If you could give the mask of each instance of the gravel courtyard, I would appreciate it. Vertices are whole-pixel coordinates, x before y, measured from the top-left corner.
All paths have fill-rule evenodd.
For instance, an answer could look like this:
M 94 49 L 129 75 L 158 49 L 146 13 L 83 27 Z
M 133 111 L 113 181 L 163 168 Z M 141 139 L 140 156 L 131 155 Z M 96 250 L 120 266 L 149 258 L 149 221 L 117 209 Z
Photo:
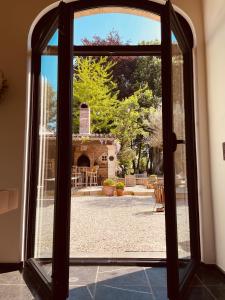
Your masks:
M 83 197 L 72 199 L 71 245 L 71 256 L 110 257 L 165 257 L 165 246 L 164 213 L 153 213 L 153 206 L 154 202 L 152 197 L 140 196 L 126 196 L 122 197 Z
M 154 198 L 147 196 L 100 197 L 92 196 L 83 196 L 81 197 L 73 197 L 71 200 L 71 230 L 70 257 L 120 257 L 149 258 L 166 258 L 165 230 L 165 214 L 153 211 L 154 205 Z M 36 244 L 36 257 L 51 257 L 52 249 L 52 226 L 54 204 L 53 200 L 42 199 L 39 203 L 39 212 L 41 215 L 40 221 L 37 225 Z M 187 217 L 187 208 L 184 200 L 180 200 L 177 209 L 178 219 L 179 257 L 189 257 L 189 229 Z

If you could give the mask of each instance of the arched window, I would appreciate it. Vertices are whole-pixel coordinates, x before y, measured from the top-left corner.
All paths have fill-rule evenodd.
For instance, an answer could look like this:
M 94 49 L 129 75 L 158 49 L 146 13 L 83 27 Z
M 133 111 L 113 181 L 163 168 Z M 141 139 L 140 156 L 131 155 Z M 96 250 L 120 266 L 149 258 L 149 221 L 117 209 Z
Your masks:
M 120 6 L 116 0 L 103 1 L 98 0 L 92 1 L 81 0 L 68 3 L 62 2 L 43 17 L 35 27 L 32 38 L 32 85 L 30 112 L 30 128 L 27 206 L 28 210 L 27 217 L 25 265 L 24 273 L 25 279 L 29 280 L 27 274 L 32 274 L 36 281 L 36 286 L 43 299 L 66 299 L 68 292 L 69 264 L 90 264 L 133 265 L 148 266 L 159 261 L 167 267 L 169 299 L 176 299 L 181 296 L 188 279 L 199 262 L 200 253 L 199 244 L 197 185 L 194 115 L 193 82 L 193 61 L 192 57 L 193 39 L 191 30 L 184 18 L 174 12 L 169 0 L 165 5 L 146 0 L 132 1 L 125 0 Z M 150 169 L 154 167 L 154 163 L 140 157 L 143 152 L 151 156 L 154 145 L 158 142 L 158 155 L 154 158 L 160 160 L 164 185 L 163 196 L 165 200 L 166 246 L 163 257 L 110 257 L 83 257 L 82 259 L 69 257 L 72 145 L 73 136 L 77 135 L 79 140 L 79 108 L 90 108 L 92 133 L 87 130 L 83 132 L 85 141 L 93 141 L 99 138 L 104 139 L 109 155 L 115 156 L 114 141 L 111 135 L 126 132 L 126 138 L 121 143 L 120 151 L 124 150 L 128 142 L 137 148 L 121 153 L 121 174 L 126 174 L 128 168 L 139 171 L 143 165 Z M 116 72 L 124 71 L 123 76 L 118 76 L 116 84 L 111 82 L 112 68 L 116 62 L 119 66 Z M 91 157 L 81 155 L 76 165 L 89 167 Z M 49 177 L 45 171 L 47 162 L 55 160 L 54 172 Z M 158 62 L 158 74 L 153 76 L 155 65 L 147 66 L 152 62 L 149 58 Z M 178 189 L 182 189 L 183 211 L 180 206 Z M 128 166 L 125 158 L 137 156 Z M 99 74 L 103 75 L 107 85 L 102 84 Z M 161 132 L 156 134 L 159 127 L 157 119 L 161 120 Z M 75 180 L 80 182 L 81 176 L 77 171 Z M 90 75 L 91 69 L 95 62 L 96 68 Z M 110 172 L 115 172 L 116 162 Z M 185 211 L 183 218 L 179 217 L 181 212 Z M 130 139 L 136 131 L 135 139 Z M 156 109 L 159 114 L 152 114 Z M 51 185 L 51 192 L 46 188 Z M 143 78 L 137 82 L 136 77 Z M 116 132 L 114 124 L 118 125 Z M 104 31 L 106 27 L 108 36 Z

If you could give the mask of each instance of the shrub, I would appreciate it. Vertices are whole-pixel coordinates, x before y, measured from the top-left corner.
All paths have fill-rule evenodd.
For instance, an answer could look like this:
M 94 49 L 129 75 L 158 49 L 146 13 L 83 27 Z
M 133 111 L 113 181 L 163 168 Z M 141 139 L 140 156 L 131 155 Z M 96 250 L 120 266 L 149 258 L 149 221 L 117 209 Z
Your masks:
M 123 182 L 118 182 L 116 185 L 116 189 L 124 189 L 125 185 Z
M 156 182 L 158 178 L 158 176 L 154 174 L 153 174 L 149 176 L 149 181 L 152 182 Z
M 115 181 L 113 179 L 107 178 L 109 179 L 105 179 L 103 182 L 103 186 L 115 186 Z

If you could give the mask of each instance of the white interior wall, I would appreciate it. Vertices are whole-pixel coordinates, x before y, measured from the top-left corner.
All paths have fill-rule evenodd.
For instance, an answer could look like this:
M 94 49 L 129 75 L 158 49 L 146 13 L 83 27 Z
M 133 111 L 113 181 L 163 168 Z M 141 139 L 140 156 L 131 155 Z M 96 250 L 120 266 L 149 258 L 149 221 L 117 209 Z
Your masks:
M 19 192 L 19 205 L 17 209 L 9 212 L 0 216 L 0 235 L 1 239 L 0 256 L 0 262 L 15 262 L 20 260 L 21 249 L 22 200 L 24 155 L 25 123 L 27 66 L 30 54 L 27 50 L 27 42 L 29 29 L 33 21 L 40 12 L 54 1 L 47 0 L 21 0 L 16 2 L 5 1 L 0 3 L 0 26 L 1 44 L 0 67 L 4 72 L 8 79 L 9 85 L 9 89 L 5 98 L 0 104 L 0 139 L 1 143 L 0 152 L 0 189 L 11 188 L 16 188 Z M 214 253 L 213 220 L 212 216 L 210 183 L 208 141 L 207 105 L 205 89 L 205 63 L 204 40 L 204 33 L 202 23 L 202 13 L 201 0 L 174 0 L 173 2 L 185 12 L 191 19 L 196 30 L 197 42 L 197 46 L 195 50 L 196 58 L 196 66 L 195 70 L 197 79 L 196 91 L 197 133 L 199 138 L 198 143 L 199 163 L 200 183 L 201 221 L 202 257 L 205 262 L 214 263 Z
M 51 1 L 39 0 L 40 1 L 21 0 L 23 1 L 0 1 L 0 34 L 1 38 L 0 47 L 0 69 L 2 69 L 8 81 L 8 90 L 4 98 L 0 100 L 0 189 L 14 189 L 18 191 L 18 203 L 17 208 L 11 209 L 0 215 L 0 263 L 19 262 L 21 259 L 21 249 L 22 243 L 21 234 L 23 199 L 22 201 L 23 185 L 24 150 L 25 130 L 25 124 L 27 76 L 28 61 L 30 54 L 27 50 L 28 35 L 31 24 L 36 17 Z
M 225 239 L 224 230 L 225 208 L 225 186 L 224 182 L 225 178 L 225 162 L 223 159 L 222 143 L 225 142 L 225 132 L 224 128 L 225 124 L 225 77 L 224 73 L 225 69 L 225 6 L 223 0 L 203 0 L 204 14 L 205 36 L 207 71 L 208 78 L 207 82 L 208 94 L 209 121 L 211 164 L 212 192 L 213 206 L 215 229 L 216 257 L 216 264 L 225 271 Z M 209 238 L 209 244 L 211 241 Z
M 178 10 L 181 9 L 183 14 L 185 14 L 190 18 L 194 28 L 196 37 L 195 46 L 193 50 L 194 60 L 195 108 L 196 127 L 197 147 L 198 173 L 199 199 L 200 228 L 201 242 L 201 254 L 203 262 L 212 264 L 215 263 L 215 254 L 214 231 L 214 223 L 212 210 L 211 193 L 211 185 L 209 157 L 208 123 L 208 108 L 206 88 L 205 52 L 204 31 L 203 20 L 202 1 L 192 1 L 172 0 L 173 4 L 178 6 Z M 211 242 L 209 243 L 209 238 Z

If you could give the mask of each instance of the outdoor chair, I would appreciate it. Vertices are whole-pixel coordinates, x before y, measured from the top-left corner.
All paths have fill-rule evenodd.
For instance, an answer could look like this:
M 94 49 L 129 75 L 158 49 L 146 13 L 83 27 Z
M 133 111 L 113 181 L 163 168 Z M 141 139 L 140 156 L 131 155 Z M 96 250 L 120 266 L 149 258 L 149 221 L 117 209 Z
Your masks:
M 154 189 L 155 185 L 158 183 L 158 179 L 157 175 L 150 175 L 148 179 L 147 188 L 150 189 Z
M 90 167 L 77 167 L 77 173 L 78 171 L 81 175 L 82 180 L 81 178 L 82 184 L 84 186 L 86 186 L 87 178 L 86 174 L 87 174 L 88 171 L 90 171 Z
M 82 174 L 77 172 L 72 172 L 71 182 L 72 188 L 77 188 L 82 186 L 83 185 Z
M 98 185 L 97 180 L 97 171 L 87 171 L 86 174 L 86 185 L 87 187 L 89 183 L 90 186 L 96 186 Z
M 154 193 L 155 203 L 153 209 L 153 211 L 159 212 L 163 212 L 164 210 L 165 198 L 164 189 L 164 185 L 159 183 L 156 183 L 154 186 Z M 160 207 L 156 207 L 157 205 L 158 204 L 162 205 Z

